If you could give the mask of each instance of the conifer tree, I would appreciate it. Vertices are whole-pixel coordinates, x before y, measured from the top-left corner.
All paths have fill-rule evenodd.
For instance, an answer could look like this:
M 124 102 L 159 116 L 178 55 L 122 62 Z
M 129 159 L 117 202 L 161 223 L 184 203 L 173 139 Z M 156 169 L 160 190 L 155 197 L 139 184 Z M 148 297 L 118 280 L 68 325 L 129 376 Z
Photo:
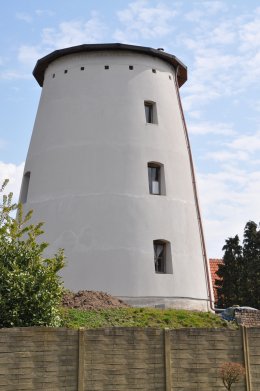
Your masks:
M 223 247 L 224 254 L 223 259 L 223 265 L 220 265 L 217 274 L 220 278 L 216 283 L 218 286 L 218 307 L 227 307 L 238 304 L 238 305 L 249 306 L 257 308 L 260 308 L 260 230 L 255 222 L 250 221 L 245 225 L 244 233 L 243 246 L 240 245 L 240 241 L 238 235 L 227 239 L 226 243 Z
M 245 271 L 243 276 L 244 280 L 243 288 L 244 288 L 243 295 L 251 307 L 260 308 L 260 230 L 257 229 L 257 225 L 254 221 L 249 221 L 246 225 L 244 230 L 243 251 L 243 255 L 245 267 Z
M 220 278 L 216 283 L 219 287 L 217 288 L 218 294 L 218 307 L 227 307 L 231 306 L 235 304 L 241 304 L 243 300 L 241 296 L 241 278 L 243 266 L 242 252 L 242 248 L 239 243 L 239 238 L 237 234 L 234 238 L 230 238 L 226 240 L 226 244 L 224 245 L 222 250 L 225 251 L 223 258 L 223 264 L 219 266 L 217 274 Z

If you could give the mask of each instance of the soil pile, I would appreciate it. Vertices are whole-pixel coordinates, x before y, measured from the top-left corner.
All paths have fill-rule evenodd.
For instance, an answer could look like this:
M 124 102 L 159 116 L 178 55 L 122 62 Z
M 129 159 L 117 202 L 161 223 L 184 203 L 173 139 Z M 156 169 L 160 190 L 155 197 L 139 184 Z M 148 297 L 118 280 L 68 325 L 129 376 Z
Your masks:
M 92 291 L 82 290 L 75 293 L 73 292 L 66 292 L 63 297 L 62 304 L 64 307 L 75 308 L 85 310 L 107 309 L 110 308 L 119 308 L 128 307 L 128 305 L 121 300 L 106 293 L 98 291 Z

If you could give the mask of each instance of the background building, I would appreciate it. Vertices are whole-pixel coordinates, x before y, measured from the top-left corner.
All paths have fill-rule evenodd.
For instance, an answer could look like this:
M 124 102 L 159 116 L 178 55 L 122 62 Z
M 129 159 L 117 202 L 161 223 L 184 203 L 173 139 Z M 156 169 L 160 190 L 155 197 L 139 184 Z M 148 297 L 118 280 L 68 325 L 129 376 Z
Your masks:
M 218 285 L 216 283 L 219 279 L 220 281 L 220 277 L 218 277 L 217 272 L 219 268 L 220 267 L 218 266 L 223 264 L 223 260 L 214 258 L 215 259 L 209 259 L 209 262 L 211 274 L 211 278 L 213 290 L 214 296 L 214 301 L 216 304 L 216 308 L 218 299 L 217 290 Z

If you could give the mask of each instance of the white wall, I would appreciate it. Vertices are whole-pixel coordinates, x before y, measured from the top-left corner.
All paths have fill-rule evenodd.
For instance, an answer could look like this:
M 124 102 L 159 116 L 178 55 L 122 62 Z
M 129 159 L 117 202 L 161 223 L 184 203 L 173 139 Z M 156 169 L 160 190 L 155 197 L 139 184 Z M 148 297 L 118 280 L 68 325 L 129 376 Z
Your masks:
M 34 220 L 45 220 L 45 239 L 50 242 L 49 251 L 64 247 L 68 264 L 63 273 L 66 288 L 73 289 L 102 290 L 121 297 L 134 297 L 137 303 L 151 300 L 155 303 L 165 299 L 168 304 L 176 298 L 187 298 L 183 302 L 184 307 L 206 308 L 208 298 L 203 260 L 187 148 L 175 89 L 173 69 L 169 64 L 158 58 L 143 54 L 110 50 L 106 52 L 97 52 L 68 55 L 53 61 L 46 70 L 43 89 L 24 172 L 31 171 L 30 185 L 26 207 L 34 209 Z M 171 244 L 173 274 L 156 274 L 154 269 L 153 244 L 154 239 L 167 239 Z M 166 191 L 166 196 L 149 195 L 147 164 L 150 160 L 164 164 Z M 145 124 L 144 100 L 155 101 L 157 106 L 158 124 Z M 135 70 L 129 70 L 129 65 L 133 65 Z M 109 71 L 103 68 L 109 64 Z M 84 65 L 85 71 L 79 70 Z

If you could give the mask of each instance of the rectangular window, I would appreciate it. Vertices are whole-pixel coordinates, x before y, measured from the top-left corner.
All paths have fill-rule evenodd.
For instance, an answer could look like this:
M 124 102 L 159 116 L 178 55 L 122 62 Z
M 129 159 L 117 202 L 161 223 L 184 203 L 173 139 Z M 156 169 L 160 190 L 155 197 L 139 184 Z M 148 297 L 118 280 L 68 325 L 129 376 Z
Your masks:
M 169 241 L 161 239 L 158 239 L 153 241 L 154 257 L 154 267 L 155 273 L 162 274 L 173 274 L 172 258 L 171 249 L 171 245 Z
M 155 241 L 153 242 L 154 248 L 154 254 L 155 272 L 158 273 L 166 273 L 166 243 L 159 241 Z
M 29 171 L 25 173 L 23 177 L 21 191 L 20 198 L 20 202 L 24 204 L 25 203 L 27 202 L 28 191 L 29 189 L 30 176 L 30 172 Z
M 161 167 L 158 165 L 152 164 L 148 164 L 148 170 L 149 188 L 149 193 L 151 194 L 160 195 L 161 193 L 160 179 L 161 173 Z
M 149 124 L 158 124 L 157 110 L 156 103 L 152 101 L 144 101 L 145 115 L 146 123 Z
M 153 104 L 149 102 L 145 102 L 145 110 L 146 122 L 149 123 L 153 123 Z

